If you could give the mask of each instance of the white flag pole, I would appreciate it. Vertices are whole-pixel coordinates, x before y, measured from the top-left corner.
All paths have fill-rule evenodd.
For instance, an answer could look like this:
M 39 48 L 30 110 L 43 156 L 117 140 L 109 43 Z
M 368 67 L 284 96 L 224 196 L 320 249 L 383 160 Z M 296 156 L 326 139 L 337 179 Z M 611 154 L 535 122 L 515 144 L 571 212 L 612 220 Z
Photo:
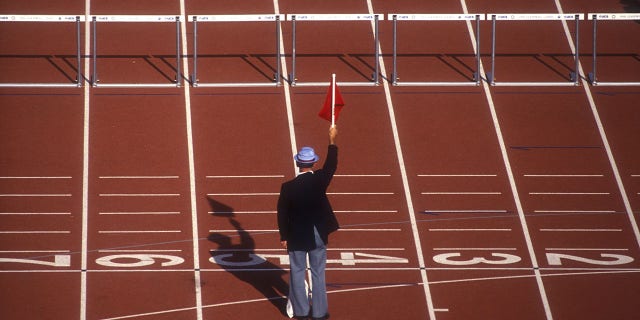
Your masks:
M 335 125 L 335 102 L 336 74 L 332 74 L 332 81 L 331 88 L 332 92 L 331 95 L 332 99 L 331 104 L 331 123 L 333 128 Z

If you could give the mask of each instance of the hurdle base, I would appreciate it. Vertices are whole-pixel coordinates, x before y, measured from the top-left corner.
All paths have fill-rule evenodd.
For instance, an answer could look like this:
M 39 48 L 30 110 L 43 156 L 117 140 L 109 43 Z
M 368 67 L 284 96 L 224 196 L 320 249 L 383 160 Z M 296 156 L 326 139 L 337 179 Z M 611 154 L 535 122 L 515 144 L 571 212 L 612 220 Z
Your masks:
M 290 84 L 292 85 L 291 86 L 309 87 L 316 86 L 328 86 L 332 83 L 328 82 L 294 82 Z M 373 82 L 336 82 L 336 85 L 343 86 L 375 86 L 379 85 L 379 83 Z
M 571 82 L 494 82 L 496 81 L 492 82 L 491 83 L 492 86 L 579 86 L 579 83 Z
M 481 82 L 400 82 L 398 81 L 393 83 L 394 86 L 479 86 Z
M 590 84 L 593 86 L 640 86 L 640 82 L 595 82 L 595 81 Z
M 281 86 L 281 83 L 226 83 L 198 83 L 193 83 L 193 87 L 276 87 Z
M 164 84 L 142 83 L 107 83 L 109 84 L 101 83 L 95 83 L 91 86 L 98 88 L 100 87 L 107 88 L 171 88 L 180 87 L 180 84 Z
M 82 85 L 77 83 L 0 83 L 0 87 L 3 88 L 33 88 L 54 87 L 58 87 L 58 88 L 62 87 L 75 88 L 82 87 Z

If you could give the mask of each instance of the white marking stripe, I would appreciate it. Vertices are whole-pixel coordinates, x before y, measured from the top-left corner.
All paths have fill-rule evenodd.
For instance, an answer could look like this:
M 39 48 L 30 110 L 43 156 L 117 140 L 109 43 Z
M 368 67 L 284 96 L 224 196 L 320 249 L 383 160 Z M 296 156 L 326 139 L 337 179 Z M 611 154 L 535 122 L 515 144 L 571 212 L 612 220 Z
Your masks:
M 4 251 L 0 251 L 0 253 L 68 253 L 71 251 L 69 250 L 2 250 Z
M 109 249 L 105 250 L 100 250 L 97 252 L 104 253 L 109 253 L 128 252 L 181 252 L 184 250 L 176 249 L 171 249 L 161 250 L 157 249 L 139 250 L 116 249 L 115 249 Z
M 68 212 L 39 212 L 41 213 L 33 212 L 0 212 L 0 215 L 69 215 L 72 213 Z
M 433 248 L 434 251 L 513 251 L 518 250 L 515 248 Z
M 180 233 L 183 231 L 177 230 L 108 230 L 106 231 L 102 230 L 104 231 L 99 231 L 100 234 L 124 234 L 143 233 Z
M 210 211 L 207 213 L 212 214 L 270 214 L 277 213 L 277 211 L 271 210 L 269 211 L 214 211 Z
M 180 177 L 178 176 L 100 176 L 99 179 L 177 179 Z
M 503 193 L 499 192 L 421 192 L 421 194 L 426 195 L 499 195 Z
M 72 177 L 70 176 L 2 176 L 0 179 L 72 179 Z
M 336 177 L 389 177 L 392 175 L 388 174 L 337 174 L 333 176 Z
M 549 232 L 620 232 L 623 230 L 621 229 L 540 229 L 540 231 Z
M 530 195 L 610 195 L 610 193 L 606 192 L 529 192 Z
M 576 175 L 568 174 L 526 174 L 523 176 L 528 177 L 574 177 L 578 178 L 583 177 L 604 177 L 604 175 L 600 174 L 581 174 L 583 175 L 575 174 Z
M 497 175 L 495 174 L 419 174 L 416 176 L 421 177 L 497 177 Z
M 534 210 L 534 213 L 614 213 L 617 211 L 613 210 Z
M 0 231 L 0 234 L 69 234 L 72 232 L 68 231 L 39 231 L 33 230 L 31 231 Z
M 73 195 L 69 194 L 0 194 L 0 197 L 70 197 Z
M 506 213 L 509 211 L 505 210 L 426 210 L 423 212 L 428 213 Z
M 117 193 L 113 194 L 99 194 L 100 197 L 173 197 L 180 196 L 180 194 L 156 194 L 146 193 L 137 194 L 133 193 L 129 194 L 130 193 Z
M 512 229 L 492 229 L 472 228 L 445 228 L 443 229 L 429 229 L 429 231 L 433 231 L 440 232 L 442 231 L 447 232 L 451 231 L 454 232 L 464 232 L 469 231 L 473 232 L 480 231 L 490 231 L 488 232 L 496 231 L 501 232 L 512 231 Z
M 279 195 L 279 193 L 209 193 L 208 196 L 274 196 Z
M 98 214 L 103 215 L 167 215 L 180 214 L 180 212 L 101 212 Z
M 267 233 L 278 232 L 280 231 L 277 229 L 253 229 L 247 230 L 225 229 L 220 230 L 209 230 L 210 233 L 246 233 L 263 232 Z M 354 229 L 342 228 L 337 231 L 342 232 L 350 232 L 354 231 L 361 232 L 396 232 L 403 231 L 400 229 Z
M 629 251 L 629 249 L 623 248 L 545 248 L 546 251 Z
M 207 179 L 231 178 L 284 178 L 284 175 L 216 175 L 212 176 L 206 176 Z
M 405 248 L 327 248 L 326 251 L 385 251 L 405 251 Z M 256 249 L 211 249 L 210 252 L 264 252 L 271 252 L 275 251 L 278 252 L 282 252 L 283 250 L 282 248 L 266 249 L 254 248 Z

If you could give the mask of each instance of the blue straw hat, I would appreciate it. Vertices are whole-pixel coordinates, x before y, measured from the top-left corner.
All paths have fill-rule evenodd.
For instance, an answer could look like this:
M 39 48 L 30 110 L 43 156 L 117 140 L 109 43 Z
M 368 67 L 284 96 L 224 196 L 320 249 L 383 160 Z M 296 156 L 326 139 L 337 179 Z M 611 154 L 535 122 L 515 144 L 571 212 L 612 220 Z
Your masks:
M 319 160 L 319 158 L 317 154 L 315 154 L 314 149 L 310 147 L 304 147 L 300 149 L 300 151 L 294 157 L 294 159 L 298 164 L 303 165 L 311 165 L 313 164 Z

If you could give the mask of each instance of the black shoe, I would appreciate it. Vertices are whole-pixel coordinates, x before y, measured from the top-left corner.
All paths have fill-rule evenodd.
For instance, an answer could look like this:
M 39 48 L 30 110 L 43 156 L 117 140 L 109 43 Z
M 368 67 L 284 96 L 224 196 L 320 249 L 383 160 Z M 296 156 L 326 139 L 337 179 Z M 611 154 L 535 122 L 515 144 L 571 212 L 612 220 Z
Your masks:
M 330 315 L 327 313 L 325 316 L 317 318 L 318 317 L 314 317 L 311 319 L 316 320 L 326 320 L 330 318 Z

